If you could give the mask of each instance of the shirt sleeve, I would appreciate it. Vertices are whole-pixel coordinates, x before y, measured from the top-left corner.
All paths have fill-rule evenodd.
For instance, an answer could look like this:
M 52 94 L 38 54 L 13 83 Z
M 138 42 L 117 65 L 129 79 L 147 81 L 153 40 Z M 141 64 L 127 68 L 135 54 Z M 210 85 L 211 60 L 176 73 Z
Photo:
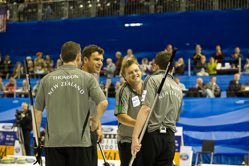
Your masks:
M 146 105 L 150 107 L 152 107 L 153 102 L 158 89 L 156 83 L 154 79 L 150 77 L 147 77 L 144 82 L 143 86 L 142 87 L 143 90 L 142 95 L 142 105 Z
M 116 116 L 119 114 L 127 114 L 128 110 L 129 99 L 128 95 L 129 96 L 125 90 L 126 84 L 124 84 L 124 85 L 120 87 L 116 93 L 116 103 L 114 113 L 115 117 Z
M 99 86 L 99 85 L 96 79 L 93 75 L 90 75 L 89 86 L 90 86 L 89 89 L 89 93 L 91 98 L 96 104 L 97 106 L 101 101 L 106 100 L 106 98 L 103 92 Z
M 40 83 L 36 96 L 35 105 L 35 109 L 40 110 L 38 111 L 43 111 L 45 106 L 45 95 L 43 87 L 43 79 Z

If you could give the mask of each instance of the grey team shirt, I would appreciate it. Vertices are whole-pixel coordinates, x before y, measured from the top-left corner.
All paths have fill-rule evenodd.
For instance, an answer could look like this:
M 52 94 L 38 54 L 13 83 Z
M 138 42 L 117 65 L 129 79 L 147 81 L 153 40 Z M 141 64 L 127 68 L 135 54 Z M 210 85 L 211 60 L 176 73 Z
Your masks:
M 47 122 L 45 140 L 45 147 L 87 147 L 91 146 L 90 131 L 90 123 L 89 118 L 86 120 L 88 121 L 85 130 L 84 135 L 82 135 L 84 123 L 86 119 L 89 109 L 89 97 L 91 97 L 96 104 L 102 101 L 105 97 L 98 83 L 93 75 L 83 71 L 79 69 L 73 65 L 62 65 L 55 71 L 45 76 L 41 81 L 35 103 L 35 109 L 43 111 L 46 105 Z
M 141 107 L 141 95 L 134 90 L 126 81 L 118 90 L 116 93 L 116 97 L 115 116 L 116 116 L 119 114 L 126 114 L 132 118 L 135 119 L 137 118 L 137 115 Z M 131 143 L 132 139 L 132 136 L 134 127 L 127 126 L 121 123 L 119 123 L 118 132 L 117 130 L 118 137 L 117 135 L 118 142 L 124 143 L 125 142 Z
M 183 96 L 182 91 L 173 79 L 173 76 L 169 74 L 167 77 L 160 94 L 149 122 L 148 128 L 148 132 L 152 132 L 159 129 L 162 124 L 167 127 L 171 129 L 174 133 L 176 128 L 175 123 L 175 122 L 179 120 L 180 112 L 181 112 L 182 102 Z M 152 75 L 148 76 L 145 80 L 143 86 L 142 99 L 142 105 L 146 105 L 150 107 L 152 107 L 152 105 L 156 95 L 165 72 L 164 70 L 158 70 Z

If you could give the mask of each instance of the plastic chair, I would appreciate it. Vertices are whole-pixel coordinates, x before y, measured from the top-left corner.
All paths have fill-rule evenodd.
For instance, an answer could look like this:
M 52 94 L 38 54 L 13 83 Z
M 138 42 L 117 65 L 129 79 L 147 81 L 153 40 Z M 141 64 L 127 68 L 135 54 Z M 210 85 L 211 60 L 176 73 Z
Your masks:
M 195 166 L 197 166 L 198 158 L 199 153 L 200 155 L 200 158 L 202 162 L 202 155 L 200 154 L 204 153 L 210 153 L 211 155 L 210 164 L 212 164 L 214 151 L 215 141 L 216 140 L 203 140 L 202 145 L 202 150 L 201 152 L 197 152 L 196 160 L 195 162 Z

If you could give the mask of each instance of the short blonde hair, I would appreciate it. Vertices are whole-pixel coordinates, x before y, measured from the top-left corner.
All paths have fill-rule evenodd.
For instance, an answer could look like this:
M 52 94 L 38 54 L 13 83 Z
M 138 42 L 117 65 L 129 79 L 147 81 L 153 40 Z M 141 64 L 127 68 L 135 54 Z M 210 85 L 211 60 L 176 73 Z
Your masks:
M 125 69 L 129 67 L 133 64 L 136 64 L 139 68 L 140 70 L 140 66 L 138 62 L 133 60 L 128 60 L 125 62 L 124 63 L 122 66 L 122 75 L 125 75 Z

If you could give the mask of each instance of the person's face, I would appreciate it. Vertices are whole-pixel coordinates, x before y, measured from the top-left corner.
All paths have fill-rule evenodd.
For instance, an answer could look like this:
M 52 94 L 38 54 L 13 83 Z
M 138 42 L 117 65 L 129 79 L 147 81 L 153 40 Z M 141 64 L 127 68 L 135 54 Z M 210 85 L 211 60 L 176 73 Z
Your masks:
M 90 59 L 89 59 L 85 57 L 84 60 L 84 64 L 86 64 L 88 71 L 89 72 L 93 74 L 93 73 L 97 73 L 97 75 L 100 71 L 103 65 L 103 59 L 104 61 L 103 55 L 98 53 L 99 52 L 95 52 L 91 54 Z
M 138 85 L 141 80 L 141 71 L 137 64 L 132 64 L 132 65 L 125 69 L 125 74 L 124 76 L 129 84 L 134 85 Z
M 216 46 L 216 51 L 219 52 L 220 52 L 221 48 L 220 46 Z
M 216 77 L 213 77 L 211 80 L 212 84 L 213 82 L 216 83 Z
M 179 58 L 178 63 L 184 64 L 183 63 L 183 59 L 181 58 Z
M 246 59 L 247 65 L 249 62 L 249 58 Z
M 116 58 L 119 59 L 120 58 L 119 54 L 116 53 Z
M 22 103 L 22 109 L 26 111 L 28 110 L 28 105 L 26 103 Z
M 48 54 L 46 57 L 46 60 L 50 60 L 50 56 Z
M 203 82 L 202 79 L 197 79 L 197 84 L 201 86 Z
M 8 56 L 9 55 L 5 56 L 5 60 L 7 61 L 11 58 Z
M 107 79 L 108 86 L 109 85 L 113 82 L 112 81 L 111 79 Z
M 210 58 L 210 63 L 214 63 L 214 58 Z
M 202 62 L 205 62 L 206 61 L 206 57 L 204 56 L 202 56 L 201 59 Z
M 175 78 L 175 81 L 178 85 L 180 81 L 178 78 Z
M 238 53 L 236 54 L 240 53 L 240 49 L 238 47 L 236 48 L 235 49 L 235 53 Z
M 128 55 L 132 55 L 132 50 L 129 49 L 127 52 Z
M 172 46 L 171 45 L 167 47 L 167 51 L 171 53 L 172 53 Z
M 239 74 L 235 74 L 234 77 L 234 79 L 235 81 L 239 81 L 240 77 L 240 75 Z
M 106 62 L 108 65 L 111 64 L 111 60 L 109 59 L 107 59 Z
M 10 79 L 10 84 L 13 85 L 15 84 L 15 79 L 13 78 Z
M 27 81 L 23 81 L 23 86 L 26 87 L 27 85 Z
M 201 52 L 201 47 L 199 46 L 197 46 L 196 49 L 197 52 Z
M 144 64 L 147 64 L 148 62 L 148 60 L 146 58 L 144 61 Z

